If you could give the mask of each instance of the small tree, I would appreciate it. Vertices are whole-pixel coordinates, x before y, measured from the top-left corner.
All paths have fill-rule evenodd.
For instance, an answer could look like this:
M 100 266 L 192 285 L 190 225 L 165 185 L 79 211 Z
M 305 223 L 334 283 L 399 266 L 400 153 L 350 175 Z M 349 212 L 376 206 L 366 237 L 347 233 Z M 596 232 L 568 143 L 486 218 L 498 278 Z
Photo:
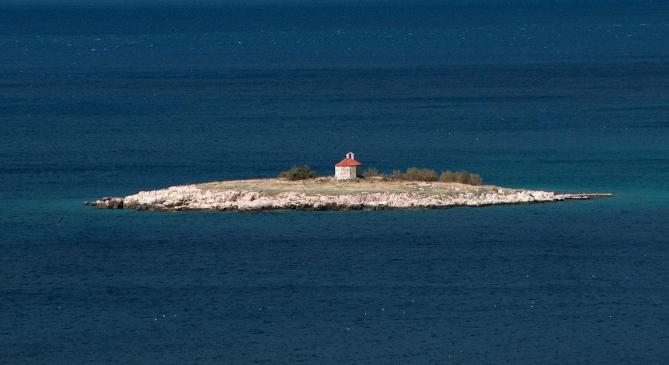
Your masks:
M 280 178 L 284 178 L 292 181 L 301 180 L 311 179 L 317 177 L 316 172 L 307 165 L 302 166 L 293 166 L 290 170 L 282 171 L 279 175 Z

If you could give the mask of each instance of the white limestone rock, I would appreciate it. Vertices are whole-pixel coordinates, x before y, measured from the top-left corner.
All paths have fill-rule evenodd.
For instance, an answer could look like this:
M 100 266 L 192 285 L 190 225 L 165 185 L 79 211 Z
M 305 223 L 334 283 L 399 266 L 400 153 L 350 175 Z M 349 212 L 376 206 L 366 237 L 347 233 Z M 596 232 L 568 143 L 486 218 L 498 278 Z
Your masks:
M 557 201 L 565 199 L 566 195 L 557 195 L 553 192 L 506 189 L 483 190 L 479 192 L 453 190 L 458 194 L 442 195 L 430 195 L 406 192 L 367 192 L 352 194 L 328 195 L 315 194 L 309 195 L 302 192 L 282 192 L 275 195 L 269 195 L 256 191 L 230 190 L 218 191 L 205 189 L 196 185 L 186 185 L 151 191 L 144 191 L 123 198 L 120 207 L 143 210 L 227 210 L 250 211 L 285 209 L 316 210 L 381 209 L 432 208 L 443 208 L 457 206 L 479 206 L 499 204 L 510 204 Z

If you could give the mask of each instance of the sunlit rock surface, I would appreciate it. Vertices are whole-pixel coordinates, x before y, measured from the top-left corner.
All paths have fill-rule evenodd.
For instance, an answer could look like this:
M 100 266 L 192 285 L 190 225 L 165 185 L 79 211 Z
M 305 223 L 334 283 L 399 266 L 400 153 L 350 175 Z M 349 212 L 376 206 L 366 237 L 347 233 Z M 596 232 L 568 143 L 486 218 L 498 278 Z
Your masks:
M 278 179 L 266 179 L 227 181 L 192 185 L 176 186 L 158 190 L 144 191 L 122 198 L 105 198 L 94 202 L 98 208 L 152 210 L 226 210 L 249 211 L 274 210 L 314 210 L 395 209 L 444 208 L 459 206 L 483 206 L 487 205 L 549 202 L 570 199 L 588 199 L 611 194 L 557 194 L 553 192 L 503 188 L 494 186 L 472 186 L 455 183 L 390 181 L 376 179 L 341 182 L 328 177 L 294 182 Z

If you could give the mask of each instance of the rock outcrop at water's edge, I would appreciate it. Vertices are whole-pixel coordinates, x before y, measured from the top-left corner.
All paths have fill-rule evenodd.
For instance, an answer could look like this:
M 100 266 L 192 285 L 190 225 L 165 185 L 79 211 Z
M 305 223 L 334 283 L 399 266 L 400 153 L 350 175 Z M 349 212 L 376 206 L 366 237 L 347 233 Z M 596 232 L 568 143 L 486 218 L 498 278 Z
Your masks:
M 319 193 L 295 191 L 281 191 L 270 194 L 260 191 L 232 189 L 220 190 L 206 188 L 201 185 L 184 185 L 158 190 L 141 192 L 122 198 L 104 198 L 91 204 L 99 208 L 114 209 L 121 208 L 143 210 L 178 211 L 183 210 L 252 211 L 275 210 L 355 210 L 442 208 L 461 206 L 484 206 L 489 205 L 550 202 L 572 199 L 588 199 L 611 194 L 557 194 L 553 192 L 499 188 L 495 187 L 472 187 L 460 188 L 454 187 L 452 192 L 436 194 L 425 193 L 419 186 L 416 191 L 382 191 L 343 193 Z

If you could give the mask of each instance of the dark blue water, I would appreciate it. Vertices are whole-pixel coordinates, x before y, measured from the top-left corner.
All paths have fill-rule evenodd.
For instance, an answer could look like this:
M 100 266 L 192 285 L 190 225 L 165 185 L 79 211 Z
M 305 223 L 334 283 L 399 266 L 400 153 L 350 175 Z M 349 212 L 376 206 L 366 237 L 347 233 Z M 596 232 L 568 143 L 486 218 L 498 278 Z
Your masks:
M 666 364 L 669 360 L 669 55 L 669 7 L 661 2 L 555 2 L 424 4 L 420 6 L 371 5 L 108 8 L 4 6 L 0 15 L 0 364 L 454 363 L 462 364 Z M 83 200 L 185 183 L 272 175 L 294 164 L 309 163 L 324 175 L 351 149 L 363 163 L 386 171 L 411 166 L 477 171 L 491 184 L 563 191 L 610 191 L 614 199 L 541 205 L 388 212 L 159 213 L 97 210 L 80 206 Z

